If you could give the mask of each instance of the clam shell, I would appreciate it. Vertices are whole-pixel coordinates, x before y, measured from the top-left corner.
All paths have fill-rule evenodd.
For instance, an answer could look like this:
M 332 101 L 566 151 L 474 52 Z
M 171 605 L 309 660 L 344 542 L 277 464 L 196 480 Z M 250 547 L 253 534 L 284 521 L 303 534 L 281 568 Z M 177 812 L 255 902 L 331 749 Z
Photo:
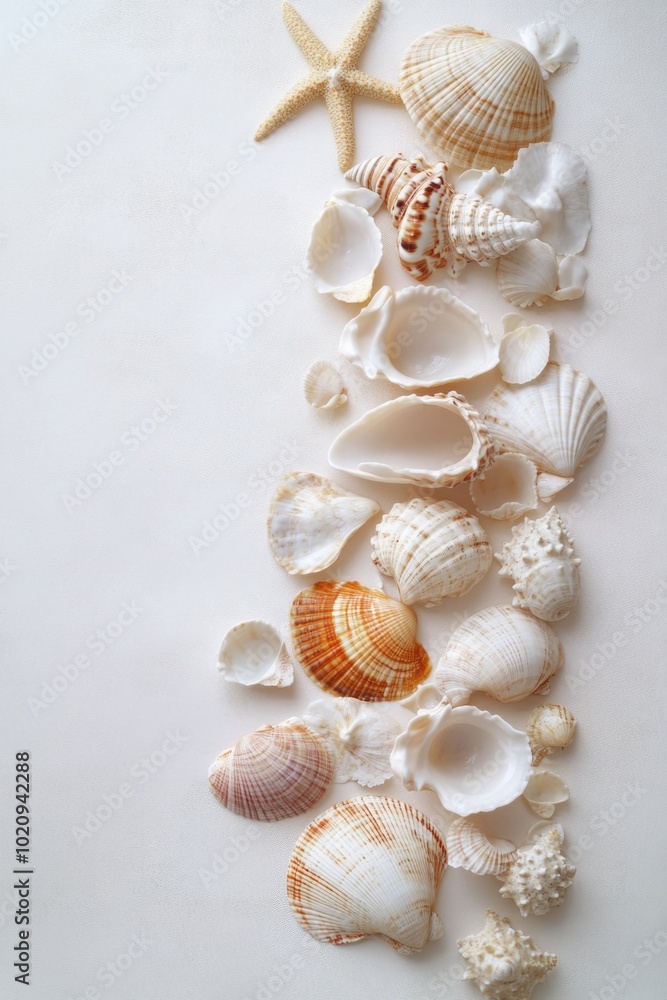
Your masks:
M 498 520 L 511 520 L 536 507 L 538 502 L 537 486 L 538 476 L 537 468 L 531 460 L 522 455 L 511 453 L 504 453 L 496 457 L 493 465 L 483 475 L 476 478 L 470 485 L 470 495 L 479 513 Z
M 416 498 L 410 501 L 396 503 L 377 526 L 377 533 L 372 540 L 373 562 L 383 574 L 394 578 L 398 587 L 401 601 L 405 604 L 419 603 L 429 606 L 438 604 L 448 597 L 459 597 L 468 592 L 487 573 L 491 560 L 491 547 L 486 535 L 476 518 L 457 505 L 444 501 L 437 502 Z
M 267 524 L 269 542 L 276 561 L 290 574 L 307 574 L 320 572 L 334 563 L 348 540 L 371 517 L 379 512 L 380 508 L 375 502 L 344 490 L 329 480 L 313 473 L 291 472 L 284 477 L 271 500 Z
M 403 955 L 421 951 L 427 942 L 442 936 L 442 925 L 434 909 L 437 890 L 446 866 L 446 848 L 441 836 L 427 817 L 403 801 L 379 796 L 362 796 L 338 803 L 311 823 L 298 840 L 291 857 L 287 874 L 288 899 L 298 922 L 316 940 L 338 945 L 353 942 L 377 933 Z
M 538 706 L 532 710 L 527 723 L 526 732 L 529 739 L 533 756 L 533 765 L 538 765 L 545 756 L 552 754 L 555 750 L 564 748 L 571 743 L 575 735 L 576 721 L 573 715 L 565 706 L 558 704 L 548 704 Z
M 371 787 L 381 784 L 392 775 L 389 759 L 396 738 L 403 728 L 385 709 L 351 698 L 320 699 L 310 704 L 304 714 L 303 719 L 307 726 L 326 741 L 333 755 L 335 766 L 334 781 L 340 783 L 355 781 L 362 786 Z
M 549 360 L 551 329 L 537 324 L 524 324 L 523 318 L 515 314 L 507 314 L 503 319 L 504 335 L 500 343 L 499 351 L 500 369 L 504 381 L 511 384 L 524 384 L 533 380 L 541 374 Z
M 466 818 L 461 818 L 454 821 L 449 828 L 446 839 L 449 866 L 456 868 L 462 868 L 475 874 L 500 874 L 516 855 L 516 846 L 510 841 L 487 837 L 473 822 Z
M 423 396 L 411 395 L 398 397 L 372 409 L 338 435 L 330 448 L 328 460 L 334 468 L 377 482 L 406 483 L 416 486 L 437 487 L 453 487 L 472 479 L 486 470 L 493 462 L 493 446 L 488 432 L 479 415 L 460 394 L 452 393 Z
M 341 354 L 364 371 L 370 379 L 381 377 L 405 389 L 430 388 L 456 381 L 471 379 L 494 368 L 498 361 L 498 349 L 486 325 L 477 313 L 446 289 L 432 286 L 410 286 L 395 292 L 384 285 L 358 316 L 347 324 L 343 331 L 339 347 Z
M 570 796 L 569 788 L 562 778 L 553 772 L 546 770 L 533 770 L 523 794 L 524 797 L 535 813 L 545 819 L 549 819 L 553 814 L 557 805 L 567 801 Z
M 332 364 L 326 361 L 315 361 L 307 372 L 304 381 L 304 394 L 307 401 L 311 406 L 320 409 L 334 409 L 344 404 L 347 400 L 346 390 L 339 372 Z
M 430 672 L 431 666 L 427 653 L 416 640 L 417 619 L 412 610 L 377 590 L 369 589 L 356 582 L 338 583 L 324 581 L 302 591 L 294 599 L 291 610 L 291 631 L 295 655 L 311 679 L 325 690 L 366 701 L 392 701 L 408 696 Z
M 493 606 L 478 612 L 464 621 L 452 635 L 444 655 L 438 663 L 433 681 L 453 706 L 465 704 L 473 692 L 479 691 L 505 703 L 521 700 L 531 694 L 541 694 L 548 691 L 550 678 L 562 665 L 563 653 L 560 641 L 551 627 L 528 612 L 513 607 Z
M 277 726 L 267 725 L 240 739 L 235 745 L 218 756 L 209 770 L 209 783 L 214 796 L 223 806 L 240 815 L 253 820 L 274 821 L 297 815 L 310 809 L 324 794 L 333 779 L 333 761 L 325 742 L 307 728 L 300 719 L 291 719 Z
M 291 659 L 280 634 L 271 624 L 261 621 L 247 621 L 236 625 L 225 635 L 218 656 L 218 667 L 225 680 L 247 686 L 255 685 L 285 687 L 293 684 L 293 668 Z
M 375 271 L 382 257 L 382 241 L 379 229 L 368 212 L 357 205 L 341 202 L 334 202 L 325 206 L 313 227 L 306 257 L 306 268 L 318 292 L 332 295 L 341 301 L 355 303 L 363 302 L 370 298 Z
M 551 133 L 554 103 L 545 86 L 539 64 L 527 49 L 515 42 L 494 38 L 486 33 L 467 26 L 447 26 L 418 37 L 408 48 L 402 60 L 399 87 L 404 102 L 423 139 L 444 157 L 462 167 L 509 167 L 522 147 L 549 139 Z
M 556 955 L 539 951 L 529 936 L 511 927 L 509 918 L 502 918 L 492 910 L 487 910 L 485 926 L 480 933 L 462 939 L 457 942 L 460 953 L 467 961 L 468 965 L 461 979 L 473 981 L 488 1000 L 529 1000 L 535 986 L 544 980 L 557 963 Z
M 502 898 L 510 898 L 515 902 L 523 916 L 544 914 L 562 903 L 565 891 L 572 883 L 576 868 L 568 862 L 560 850 L 563 839 L 558 827 L 554 825 L 540 836 L 535 842 L 526 844 L 518 849 L 516 858 L 497 876 L 504 884 L 499 891 Z
M 548 244 L 536 239 L 531 239 L 511 254 L 499 261 L 496 271 L 497 286 L 502 295 L 515 307 L 526 308 L 532 305 L 542 306 L 556 292 L 558 281 L 558 266 L 555 252 Z

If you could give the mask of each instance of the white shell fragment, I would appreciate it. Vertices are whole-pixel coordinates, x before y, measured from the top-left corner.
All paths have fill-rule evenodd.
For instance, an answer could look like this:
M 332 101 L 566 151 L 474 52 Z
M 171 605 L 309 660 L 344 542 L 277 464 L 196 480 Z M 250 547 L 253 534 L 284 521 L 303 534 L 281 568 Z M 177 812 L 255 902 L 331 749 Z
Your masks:
M 488 1000 L 530 1000 L 534 987 L 545 979 L 547 975 L 557 964 L 557 958 L 554 954 L 539 952 L 529 936 L 512 928 L 508 918 L 502 918 L 492 910 L 487 910 L 485 927 L 478 934 L 469 936 L 457 942 L 460 953 L 468 961 L 468 966 L 461 979 L 473 981 Z
M 505 453 L 497 456 L 492 466 L 481 476 L 472 481 L 470 485 L 470 495 L 479 513 L 498 520 L 511 520 L 518 517 L 537 506 L 538 499 L 537 488 L 538 475 L 537 468 L 531 460 L 520 454 Z
M 529 778 L 531 754 L 527 737 L 499 717 L 468 705 L 458 708 L 446 704 L 432 712 L 419 712 L 410 722 L 407 728 L 397 739 L 391 757 L 392 768 L 410 791 L 429 789 L 436 794 L 444 808 L 461 816 L 493 810 L 514 801 L 523 791 Z
M 470 819 L 460 817 L 451 824 L 447 833 L 446 842 L 448 854 L 448 863 L 451 867 L 464 869 L 478 875 L 491 874 L 496 875 L 505 870 L 510 861 L 516 856 L 516 847 L 511 841 L 487 837 Z
M 539 376 L 549 360 L 551 327 L 547 327 L 537 324 L 527 324 L 522 316 L 510 313 L 502 317 L 504 332 L 499 349 L 500 370 L 504 381 L 511 384 L 524 384 L 533 380 Z
M 427 487 L 454 487 L 482 473 L 492 464 L 494 451 L 491 439 L 476 410 L 457 392 L 424 396 L 410 395 L 398 397 L 372 409 L 338 435 L 330 448 L 328 460 L 334 468 L 377 482 L 403 483 Z
M 368 212 L 355 204 L 335 201 L 326 205 L 313 226 L 306 258 L 306 268 L 318 292 L 331 295 L 344 302 L 357 303 L 366 301 L 370 297 L 375 271 L 382 257 L 382 241 L 379 229 Z
M 354 698 L 339 697 L 334 699 L 320 699 L 310 704 L 302 717 L 306 725 L 326 741 L 331 751 L 334 761 L 334 781 L 340 783 L 355 781 L 362 786 L 371 787 L 381 784 L 393 775 L 389 759 L 396 738 L 402 730 L 401 724 L 383 708 L 360 701 Z
M 546 770 L 533 770 L 523 794 L 524 797 L 535 813 L 545 819 L 549 819 L 554 813 L 556 806 L 568 800 L 570 796 L 569 788 L 562 778 L 553 772 Z
M 313 473 L 291 472 L 284 477 L 271 500 L 267 524 L 269 542 L 276 561 L 290 574 L 307 574 L 320 572 L 335 562 L 349 538 L 371 517 L 379 512 L 380 508 L 375 502 L 344 490 L 329 480 Z
M 564 832 L 561 824 L 553 821 L 540 820 L 530 827 L 525 836 L 525 845 L 536 843 L 546 833 L 552 830 L 556 831 L 562 843 L 564 840 Z
M 293 684 L 293 667 L 291 659 L 280 634 L 271 624 L 261 621 L 247 621 L 236 625 L 225 635 L 218 656 L 218 667 L 225 680 L 247 686 L 255 685 L 284 687 Z
M 548 20 L 543 20 L 520 30 L 521 41 L 537 60 L 545 80 L 565 64 L 573 64 L 578 62 L 578 43 L 574 36 L 562 25 L 556 22 Z
M 384 285 L 358 316 L 347 324 L 343 331 L 339 347 L 341 354 L 363 370 L 370 379 L 382 377 L 405 389 L 430 388 L 456 381 L 471 379 L 494 368 L 498 361 L 498 349 L 486 325 L 476 312 L 446 289 L 432 286 L 410 286 L 395 292 Z
M 556 254 L 550 246 L 537 238 L 527 242 L 516 251 L 501 260 L 496 270 L 496 279 L 498 288 L 503 297 L 515 307 L 526 308 L 533 305 L 542 306 L 556 291 L 558 284 L 558 268 Z
M 557 289 L 551 293 L 551 299 L 562 301 L 576 300 L 584 295 L 588 271 L 583 261 L 577 255 L 569 255 L 562 258 L 558 266 L 558 282 Z
M 304 380 L 304 394 L 307 401 L 310 405 L 318 409 L 334 409 L 346 403 L 347 395 L 345 387 L 339 372 L 332 364 L 326 361 L 317 361 L 309 368 Z
M 331 195 L 330 200 L 337 203 L 347 204 L 351 204 L 363 209 L 368 212 L 373 217 L 382 205 L 382 200 L 379 195 L 363 188 L 346 188 L 337 190 Z
M 526 732 L 530 743 L 533 756 L 533 765 L 537 766 L 545 756 L 552 754 L 555 750 L 567 747 L 574 739 L 576 727 L 576 721 L 573 715 L 565 706 L 558 704 L 547 704 L 535 707 L 528 718 Z
M 413 693 L 400 701 L 401 705 L 416 714 L 419 710 L 432 711 L 438 707 L 443 701 L 443 697 L 442 693 L 436 685 L 430 682 L 424 682 L 418 686 Z
M 504 884 L 499 891 L 502 898 L 511 898 L 516 904 L 524 917 L 530 914 L 542 915 L 562 903 L 565 891 L 572 883 L 576 868 L 568 862 L 560 850 L 563 840 L 558 828 L 554 825 L 534 842 L 519 848 L 516 857 L 509 865 L 506 870 L 497 876 Z

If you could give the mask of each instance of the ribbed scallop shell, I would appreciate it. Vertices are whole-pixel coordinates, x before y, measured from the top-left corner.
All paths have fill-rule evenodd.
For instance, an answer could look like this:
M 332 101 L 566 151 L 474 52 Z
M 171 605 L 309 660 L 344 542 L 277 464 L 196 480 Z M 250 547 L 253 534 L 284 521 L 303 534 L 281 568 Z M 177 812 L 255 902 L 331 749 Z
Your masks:
M 577 868 L 570 864 L 560 850 L 563 838 L 555 826 L 546 832 L 534 843 L 527 844 L 518 849 L 517 856 L 503 873 L 496 876 L 505 883 L 500 890 L 500 895 L 504 898 L 511 898 L 517 904 L 522 916 L 535 915 L 542 915 L 562 903 L 565 891 L 572 883 Z
M 334 409 L 344 404 L 348 400 L 345 387 L 339 372 L 330 362 L 321 360 L 313 363 L 306 374 L 304 381 L 304 394 L 307 402 L 316 409 Z
M 377 533 L 371 542 L 373 549 L 373 562 L 383 574 L 394 578 L 398 587 L 401 601 L 406 604 L 420 603 L 429 606 L 438 604 L 448 597 L 460 597 L 478 583 L 487 572 L 491 562 L 491 547 L 486 535 L 477 519 L 462 508 L 446 501 L 437 502 L 416 498 L 408 502 L 397 502 L 376 527 Z
M 485 32 L 466 26 L 447 26 L 418 37 L 407 49 L 402 62 L 399 88 L 406 107 L 424 140 L 444 157 L 462 167 L 509 167 L 522 147 L 549 139 L 551 134 L 554 103 L 545 86 L 539 64 L 527 49 L 515 42 L 494 38 Z
M 558 704 L 548 704 L 535 707 L 529 716 L 526 728 L 526 732 L 530 742 L 533 756 L 533 765 L 537 766 L 545 756 L 552 754 L 555 750 L 567 747 L 574 740 L 576 725 L 576 721 L 573 715 L 565 706 Z
M 461 818 L 454 821 L 449 828 L 446 839 L 449 866 L 456 868 L 460 867 L 475 874 L 500 874 L 516 855 L 516 846 L 509 841 L 487 837 L 469 818 Z
M 238 740 L 234 747 L 226 750 L 218 756 L 208 772 L 212 793 L 221 804 L 232 811 L 249 819 L 265 821 L 279 820 L 303 813 L 315 805 L 329 787 L 333 777 L 333 761 L 325 742 L 307 728 L 300 719 L 290 719 L 277 726 L 266 725 Z
M 545 979 L 548 972 L 557 965 L 557 957 L 553 954 L 539 952 L 529 936 L 511 927 L 509 918 L 502 918 L 492 910 L 487 910 L 485 926 L 478 934 L 469 936 L 457 942 L 459 951 L 469 964 L 461 979 L 474 981 L 487 1000 L 530 1000 L 534 987 Z
M 287 878 L 288 899 L 299 924 L 317 940 L 337 945 L 350 943 L 377 933 L 401 954 L 411 954 L 421 950 L 427 942 L 442 936 L 442 924 L 434 909 L 437 890 L 446 866 L 446 848 L 441 836 L 427 817 L 403 801 L 379 796 L 363 796 L 338 803 L 311 823 L 298 840 L 289 863 Z
M 416 640 L 417 620 L 413 610 L 377 591 L 355 582 L 338 583 L 322 581 L 298 593 L 291 607 L 291 632 L 295 655 L 311 679 L 325 690 L 366 701 L 398 700 L 410 694 L 431 670 L 428 654 Z
M 500 368 L 504 382 L 511 384 L 523 384 L 532 381 L 541 374 L 549 360 L 551 328 L 536 324 L 526 324 L 521 316 L 509 313 L 502 318 L 504 335 L 500 343 L 499 352 Z
M 538 239 L 531 239 L 511 254 L 499 261 L 496 271 L 497 286 L 503 297 L 515 307 L 526 308 L 532 305 L 541 306 L 555 293 L 558 285 L 558 267 L 556 255 L 552 247 Z
M 528 612 L 513 607 L 493 606 L 476 613 L 461 624 L 452 635 L 446 650 L 435 671 L 434 682 L 454 706 L 466 703 L 472 693 L 479 691 L 505 703 L 521 700 L 531 694 L 541 694 L 548 691 L 550 678 L 562 665 L 563 653 L 560 641 L 551 627 Z

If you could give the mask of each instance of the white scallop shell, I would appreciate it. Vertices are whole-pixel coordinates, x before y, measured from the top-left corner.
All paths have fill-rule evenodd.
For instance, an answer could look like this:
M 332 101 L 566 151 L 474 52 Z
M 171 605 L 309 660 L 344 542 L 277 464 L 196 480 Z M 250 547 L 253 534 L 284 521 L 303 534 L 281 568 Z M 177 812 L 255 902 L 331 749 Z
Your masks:
M 536 507 L 538 502 L 537 485 L 538 475 L 537 468 L 531 460 L 520 454 L 504 453 L 496 457 L 493 465 L 483 475 L 476 478 L 470 485 L 470 495 L 479 513 L 498 520 L 511 520 Z
M 238 624 L 228 631 L 223 640 L 218 657 L 218 667 L 225 680 L 247 686 L 255 685 L 284 687 L 293 684 L 293 667 L 291 659 L 280 634 L 271 624 L 261 621 L 248 621 Z
M 558 268 L 556 254 L 550 246 L 538 239 L 531 239 L 514 251 L 499 260 L 496 272 L 497 286 L 502 295 L 515 307 L 526 308 L 532 305 L 541 306 L 556 292 L 558 281 Z
M 398 587 L 401 601 L 405 604 L 421 603 L 429 607 L 440 603 L 447 597 L 460 597 L 471 589 L 487 573 L 491 559 L 491 549 L 486 534 L 477 519 L 458 506 L 447 501 L 432 501 L 415 497 L 412 501 L 396 503 L 376 527 L 376 534 L 372 540 L 373 562 L 383 574 L 394 578 Z
M 545 80 L 563 65 L 576 63 L 578 59 L 578 44 L 574 36 L 562 25 L 557 22 L 549 20 L 543 20 L 520 30 L 520 38 L 525 47 L 534 55 L 542 70 L 542 75 Z
M 307 574 L 319 572 L 335 562 L 349 538 L 371 517 L 380 511 L 377 503 L 344 490 L 329 480 L 313 473 L 291 472 L 283 478 L 271 500 L 267 524 L 269 542 L 276 561 L 290 574 Z
M 303 719 L 307 726 L 327 742 L 333 756 L 335 766 L 334 781 L 340 783 L 355 781 L 362 786 L 371 787 L 381 784 L 393 775 L 389 760 L 395 740 L 402 730 L 401 724 L 383 708 L 353 698 L 339 697 L 334 699 L 320 699 L 310 704 L 304 714 Z
M 329 362 L 320 360 L 313 363 L 306 374 L 304 381 L 304 394 L 307 401 L 311 406 L 320 409 L 334 409 L 344 404 L 347 400 L 347 393 L 339 371 Z
M 509 865 L 506 870 L 497 876 L 504 884 L 499 891 L 502 898 L 511 898 L 517 904 L 522 916 L 532 915 L 542 915 L 562 903 L 565 891 L 572 883 L 576 868 L 568 862 L 560 850 L 563 839 L 555 825 L 539 837 L 536 842 L 524 845 L 518 849 L 517 856 Z
M 452 487 L 468 481 L 483 472 L 493 462 L 493 447 L 488 433 L 478 414 L 459 393 L 451 393 L 425 396 L 409 395 L 396 398 L 372 409 L 338 435 L 330 448 L 328 460 L 334 468 L 377 482 L 406 483 L 416 486 L 437 487 Z
M 313 226 L 306 258 L 306 268 L 318 292 L 332 295 L 341 301 L 355 303 L 364 302 L 370 297 L 375 271 L 382 257 L 382 241 L 379 229 L 368 212 L 357 205 L 343 202 L 334 202 L 326 205 Z
M 524 384 L 533 380 L 539 376 L 548 362 L 550 350 L 550 334 L 553 328 L 535 324 L 527 324 L 522 316 L 515 314 L 506 314 L 502 319 L 504 334 L 499 347 L 500 370 L 504 381 L 511 384 Z
M 491 910 L 487 910 L 485 926 L 481 932 L 457 941 L 459 951 L 469 964 L 461 979 L 474 981 L 487 1000 L 529 1000 L 535 986 L 544 980 L 549 971 L 557 965 L 557 958 L 554 954 L 539 952 L 530 937 L 512 928 L 508 918 L 502 918 Z
M 495 838 L 488 838 L 473 822 L 466 818 L 461 818 L 454 821 L 449 827 L 446 838 L 449 866 L 456 868 L 460 867 L 475 874 L 500 874 L 516 855 L 516 846 L 509 841 Z
M 551 296 L 554 300 L 561 301 L 576 300 L 584 295 L 588 272 L 587 267 L 577 255 L 568 255 L 561 259 L 558 266 L 558 286 Z
M 560 776 L 549 770 L 532 770 L 523 796 L 536 814 L 545 819 L 549 819 L 553 814 L 557 805 L 567 801 L 570 796 L 569 788 Z
M 499 717 L 468 705 L 458 708 L 446 704 L 431 712 L 419 712 L 410 722 L 406 730 L 397 739 L 391 757 L 392 768 L 410 791 L 432 790 L 446 809 L 461 816 L 493 810 L 514 801 L 524 791 L 530 772 L 531 753 L 527 737 Z
M 545 756 L 552 754 L 555 750 L 567 747 L 574 739 L 576 727 L 576 721 L 573 715 L 565 706 L 558 704 L 547 704 L 535 707 L 528 718 L 526 732 L 530 743 L 533 756 L 533 765 L 538 765 Z

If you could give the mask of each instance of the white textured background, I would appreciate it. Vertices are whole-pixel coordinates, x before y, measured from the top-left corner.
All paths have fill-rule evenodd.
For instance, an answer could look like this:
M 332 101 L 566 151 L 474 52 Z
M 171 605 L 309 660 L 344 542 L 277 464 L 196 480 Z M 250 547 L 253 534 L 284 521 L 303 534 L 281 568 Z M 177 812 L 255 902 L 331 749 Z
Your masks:
M 514 38 L 520 26 L 552 13 L 580 40 L 581 61 L 551 80 L 557 107 L 554 134 L 588 157 L 593 228 L 585 256 L 591 274 L 585 300 L 542 310 L 557 330 L 555 355 L 589 372 L 605 394 L 610 416 L 607 442 L 560 503 L 583 561 L 583 595 L 577 610 L 559 627 L 567 665 L 551 690 L 580 720 L 576 743 L 552 763 L 571 785 L 572 801 L 559 812 L 579 873 L 560 910 L 528 921 L 498 896 L 498 882 L 450 870 L 438 896 L 446 936 L 414 958 L 398 956 L 378 938 L 344 948 L 314 945 L 299 929 L 285 901 L 284 875 L 292 844 L 314 814 L 358 788 L 334 786 L 313 813 L 273 825 L 254 825 L 221 809 L 208 792 L 205 772 L 214 755 L 255 726 L 297 713 L 318 693 L 301 672 L 288 691 L 240 689 L 224 683 L 213 668 L 221 635 L 238 620 L 260 615 L 284 628 L 290 600 L 300 586 L 274 563 L 263 531 L 267 502 L 277 477 L 293 467 L 327 473 L 326 452 L 333 435 L 367 408 L 393 394 L 344 364 L 351 404 L 332 414 L 315 413 L 301 398 L 302 375 L 313 359 L 336 356 L 338 335 L 355 309 L 318 296 L 300 269 L 310 225 L 327 195 L 341 183 L 326 111 L 315 103 L 261 146 L 249 141 L 255 126 L 306 67 L 281 22 L 278 0 L 69 0 L 5 0 L 2 16 L 4 114 L 9 125 L 0 224 L 6 281 L 1 396 L 6 418 L 2 466 L 7 519 L 2 541 L 5 671 L 0 848 L 0 996 L 27 996 L 12 980 L 12 754 L 26 746 L 33 754 L 34 877 L 33 1000 L 252 1000 L 269 997 L 367 1000 L 475 997 L 475 987 L 461 982 L 455 939 L 480 928 L 484 908 L 492 905 L 559 957 L 558 968 L 536 992 L 543 1000 L 660 1000 L 665 996 L 666 962 L 664 734 L 665 712 L 664 336 L 665 232 L 664 51 L 667 21 L 664 4 L 565 0 L 559 4 L 391 0 L 361 60 L 362 68 L 393 81 L 408 41 L 425 30 L 460 20 Z M 358 156 L 420 148 L 418 135 L 402 108 L 358 100 L 355 109 Z M 435 656 L 461 617 L 512 595 L 494 572 L 464 599 L 419 613 L 421 638 Z M 298 8 L 327 44 L 337 44 L 358 12 L 361 0 L 302 0 Z M 497 330 L 506 306 L 491 275 L 471 265 L 455 288 Z M 368 526 L 346 550 L 334 573 L 374 585 Z M 521 801 L 491 817 L 487 829 L 519 838 L 535 818 Z M 387 253 L 376 282 L 405 286 L 387 213 L 379 214 Z M 113 452 L 121 455 L 111 475 L 78 505 L 65 498 Z M 56 165 L 105 118 L 110 124 L 100 143 L 66 172 Z M 84 301 L 107 287 L 114 270 L 132 278 L 90 322 Z M 122 785 L 129 794 L 93 834 L 81 838 L 77 831 Z M 377 498 L 385 510 L 407 491 L 336 478 Z M 164 401 L 171 413 L 140 441 L 134 430 Z M 153 90 L 123 113 L 122 102 L 151 70 Z M 501 709 L 510 722 L 522 726 L 534 700 Z M 437 819 L 440 812 L 433 796 L 407 796 Z M 125 601 L 139 608 L 130 625 L 114 626 Z M 283 298 L 265 318 L 252 313 L 278 291 Z M 115 966 L 136 934 L 145 950 Z M 487 377 L 468 390 L 481 403 L 494 380 Z M 181 742 L 175 753 L 159 756 L 169 732 Z M 488 524 L 494 544 L 506 538 L 507 527 Z M 60 332 L 74 322 L 80 331 L 68 342 Z M 382 791 L 405 795 L 394 781 Z

